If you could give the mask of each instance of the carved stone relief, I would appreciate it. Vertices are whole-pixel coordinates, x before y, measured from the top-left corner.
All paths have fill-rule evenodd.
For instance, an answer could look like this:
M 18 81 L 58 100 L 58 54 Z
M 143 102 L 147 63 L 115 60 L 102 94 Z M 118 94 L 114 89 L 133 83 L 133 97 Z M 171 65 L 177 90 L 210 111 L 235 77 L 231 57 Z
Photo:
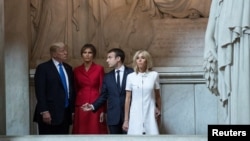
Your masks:
M 97 58 L 97 62 L 105 65 L 106 51 L 111 48 L 116 47 L 122 48 L 126 53 L 126 63 L 130 64 L 133 53 L 137 50 L 142 49 L 150 50 L 155 58 L 160 56 L 161 61 L 167 58 L 165 56 L 171 56 L 171 59 L 183 57 L 201 56 L 202 37 L 206 20 L 194 20 L 197 19 L 207 19 L 210 5 L 210 1 L 204 0 L 97 0 L 48 0 L 31 0 L 31 12 L 33 33 L 32 36 L 31 68 L 34 68 L 39 62 L 49 59 L 49 54 L 48 49 L 50 44 L 55 41 L 63 41 L 69 45 L 69 62 L 74 66 L 78 65 L 82 62 L 78 53 L 82 45 L 86 43 L 92 43 L 96 46 L 98 51 Z M 158 66 L 165 66 L 170 64 L 163 63 L 159 63 Z M 189 48 L 197 51 L 197 53 L 190 52 Z M 84 19 L 87 19 L 83 22 L 78 22 Z M 197 28 L 194 24 L 198 24 Z M 171 34 L 175 37 L 170 37 Z

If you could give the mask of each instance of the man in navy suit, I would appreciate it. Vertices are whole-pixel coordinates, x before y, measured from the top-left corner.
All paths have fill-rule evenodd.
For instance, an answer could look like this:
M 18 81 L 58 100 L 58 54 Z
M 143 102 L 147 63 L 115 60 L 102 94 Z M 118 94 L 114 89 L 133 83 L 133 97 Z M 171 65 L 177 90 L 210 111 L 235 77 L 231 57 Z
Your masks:
M 112 134 L 123 134 L 125 133 L 122 128 L 122 126 L 124 119 L 124 109 L 126 93 L 125 88 L 127 75 L 132 72 L 133 72 L 133 69 L 128 67 L 124 65 L 125 55 L 124 51 L 119 48 L 114 48 L 110 50 L 109 49 L 107 56 L 107 60 L 106 60 L 110 68 L 115 68 L 109 72 L 110 73 L 105 74 L 104 78 L 100 97 L 94 102 L 91 104 L 87 103 L 82 106 L 83 110 L 86 111 L 91 111 L 91 109 L 94 113 L 98 108 L 107 103 L 107 124 L 109 129 L 109 133 Z M 120 81 L 121 82 L 117 82 L 117 70 L 119 70 L 120 80 Z M 120 84 L 120 89 L 117 84 L 118 83 Z
M 58 42 L 51 45 L 50 50 L 51 59 L 49 61 L 42 63 L 37 66 L 34 78 L 36 98 L 37 98 L 37 102 L 34 115 L 34 122 L 38 123 L 39 134 L 69 134 L 69 129 L 71 122 L 72 124 L 72 119 L 74 100 L 73 78 L 73 74 L 72 67 L 64 62 L 67 58 L 67 45 L 61 42 Z M 61 74 L 64 74 L 66 84 L 64 86 L 60 76 L 59 64 L 62 64 L 62 70 Z

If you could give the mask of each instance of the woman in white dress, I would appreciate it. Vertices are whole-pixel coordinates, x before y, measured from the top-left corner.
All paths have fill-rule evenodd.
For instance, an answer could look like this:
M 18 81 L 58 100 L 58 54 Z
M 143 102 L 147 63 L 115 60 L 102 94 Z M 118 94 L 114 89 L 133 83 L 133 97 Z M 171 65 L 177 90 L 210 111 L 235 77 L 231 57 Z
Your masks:
M 125 110 L 125 114 L 123 126 L 123 130 L 127 131 L 127 134 L 134 135 L 144 135 L 142 134 L 151 135 L 155 135 L 159 134 L 157 120 L 160 116 L 161 105 L 160 88 L 159 79 L 159 75 L 156 71 L 152 71 L 152 60 L 151 56 L 147 51 L 143 50 L 139 50 L 134 54 L 133 60 L 134 72 L 127 76 L 126 91 Z

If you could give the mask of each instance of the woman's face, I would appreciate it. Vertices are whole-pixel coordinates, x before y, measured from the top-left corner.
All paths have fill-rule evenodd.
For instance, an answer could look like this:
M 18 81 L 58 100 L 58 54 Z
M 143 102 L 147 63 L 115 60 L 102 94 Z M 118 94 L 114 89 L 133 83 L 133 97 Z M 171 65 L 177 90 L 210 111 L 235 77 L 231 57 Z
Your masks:
M 82 54 L 82 58 L 84 62 L 89 62 L 93 61 L 93 53 L 91 49 L 90 48 L 86 48 L 83 52 Z
M 137 66 L 139 69 L 139 70 L 144 72 L 146 70 L 147 62 L 146 58 L 144 57 L 142 53 L 138 54 L 138 55 L 136 59 L 136 62 Z

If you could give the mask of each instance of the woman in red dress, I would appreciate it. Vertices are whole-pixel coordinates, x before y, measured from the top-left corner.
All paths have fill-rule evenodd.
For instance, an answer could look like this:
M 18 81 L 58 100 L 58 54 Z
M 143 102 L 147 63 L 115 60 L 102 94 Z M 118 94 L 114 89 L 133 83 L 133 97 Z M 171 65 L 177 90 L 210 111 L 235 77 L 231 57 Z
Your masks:
M 86 112 L 81 109 L 81 106 L 85 103 L 91 103 L 95 101 L 99 96 L 103 78 L 104 76 L 104 67 L 95 63 L 94 63 L 93 59 L 95 58 L 96 54 L 96 49 L 94 45 L 90 44 L 86 44 L 82 47 L 81 52 L 81 56 L 83 60 L 83 64 L 79 66 L 77 66 L 74 70 L 75 84 L 77 95 L 76 93 L 75 107 L 75 111 L 73 125 L 72 133 L 75 134 L 108 134 L 107 127 L 105 120 L 105 114 L 106 107 L 104 107 L 100 108 L 97 112 Z

